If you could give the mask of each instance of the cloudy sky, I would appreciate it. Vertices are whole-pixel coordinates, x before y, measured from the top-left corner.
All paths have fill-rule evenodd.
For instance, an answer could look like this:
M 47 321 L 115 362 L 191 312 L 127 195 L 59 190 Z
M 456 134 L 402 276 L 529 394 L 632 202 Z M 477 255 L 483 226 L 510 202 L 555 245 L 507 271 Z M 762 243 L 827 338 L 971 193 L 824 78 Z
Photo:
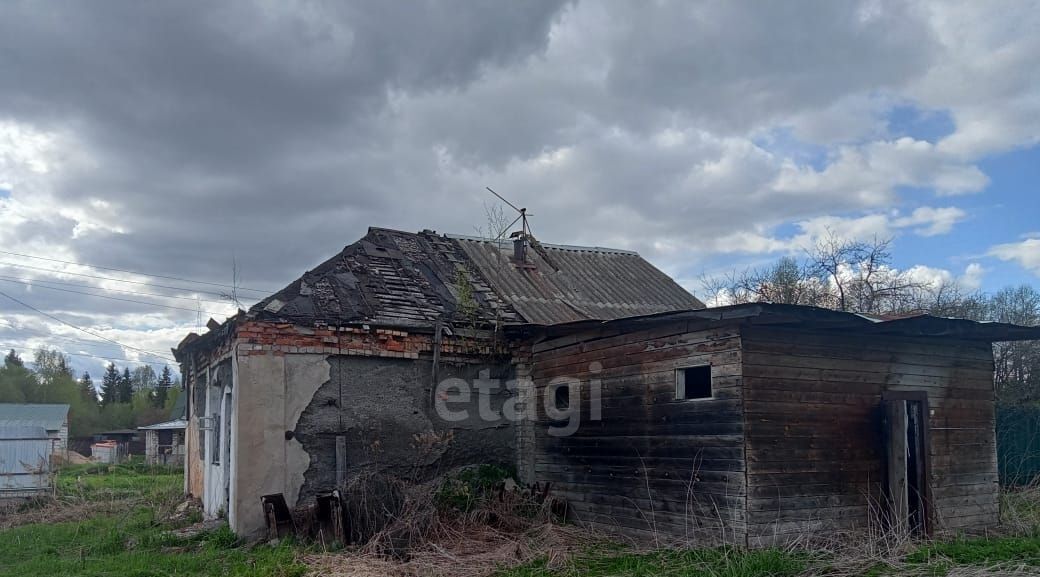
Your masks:
M 893 237 L 896 264 L 931 278 L 957 279 L 973 290 L 1040 282 L 1040 214 L 1035 197 L 1040 172 L 1040 8 L 1036 2 L 621 2 L 307 2 L 34 2 L 4 2 L 0 18 L 0 292 L 0 348 L 54 345 L 71 354 L 78 369 L 98 374 L 105 357 L 162 363 L 170 347 L 205 320 L 235 310 L 224 297 L 236 263 L 242 287 L 275 290 L 364 234 L 368 225 L 471 234 L 484 224 L 489 185 L 532 212 L 533 231 L 544 241 L 635 249 L 696 292 L 699 277 L 766 263 L 796 253 L 827 229 L 855 237 Z M 244 304 L 263 293 L 240 291 Z

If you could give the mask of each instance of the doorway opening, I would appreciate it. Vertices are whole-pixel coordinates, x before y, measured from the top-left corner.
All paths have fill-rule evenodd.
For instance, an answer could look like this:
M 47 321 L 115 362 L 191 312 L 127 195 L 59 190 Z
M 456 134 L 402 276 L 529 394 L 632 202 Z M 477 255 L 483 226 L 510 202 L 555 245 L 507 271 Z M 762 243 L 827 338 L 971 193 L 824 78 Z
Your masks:
M 931 517 L 929 493 L 930 481 L 928 430 L 929 412 L 927 394 L 923 392 L 889 392 L 883 396 L 885 444 L 887 477 L 886 490 L 889 508 L 889 519 L 894 529 L 917 535 L 926 535 L 930 533 Z

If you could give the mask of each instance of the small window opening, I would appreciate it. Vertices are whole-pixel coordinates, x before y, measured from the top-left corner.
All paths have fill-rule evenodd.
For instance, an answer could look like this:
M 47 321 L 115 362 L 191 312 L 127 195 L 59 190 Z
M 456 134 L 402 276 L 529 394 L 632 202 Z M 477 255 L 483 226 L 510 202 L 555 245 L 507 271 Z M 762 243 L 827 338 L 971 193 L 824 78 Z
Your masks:
M 712 398 L 712 388 L 711 365 L 705 365 L 703 366 L 689 367 L 676 370 L 676 400 L 703 399 Z
M 218 466 L 221 462 L 220 448 L 221 446 L 221 415 L 215 412 L 212 417 L 213 421 L 213 429 L 209 431 L 211 443 L 211 463 Z
M 560 411 L 568 410 L 570 405 L 570 385 L 559 385 L 555 388 L 554 399 L 555 408 Z

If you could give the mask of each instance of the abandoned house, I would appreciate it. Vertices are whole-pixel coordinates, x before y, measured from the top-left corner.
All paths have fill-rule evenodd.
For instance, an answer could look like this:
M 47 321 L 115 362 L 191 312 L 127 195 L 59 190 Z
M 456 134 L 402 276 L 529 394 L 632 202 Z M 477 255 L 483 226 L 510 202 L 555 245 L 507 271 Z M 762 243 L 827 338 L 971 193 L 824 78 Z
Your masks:
M 521 236 L 510 242 L 371 228 L 366 236 L 275 294 L 203 335 L 190 334 L 175 349 L 189 400 L 186 436 L 186 491 L 202 499 L 206 515 L 226 513 L 235 532 L 255 533 L 266 526 L 259 499 L 266 494 L 283 493 L 290 507 L 363 472 L 378 471 L 420 478 L 454 466 L 477 463 L 514 464 L 519 445 L 530 442 L 510 420 L 481 418 L 481 395 L 474 393 L 457 413 L 468 412 L 467 419 L 446 421 L 436 413 L 435 384 L 456 379 L 486 388 L 492 411 L 499 412 L 513 393 L 505 384 L 528 379 L 524 328 L 585 320 L 599 321 L 704 306 L 674 281 L 633 252 L 598 248 L 545 245 Z
M 138 427 L 139 431 L 144 431 L 145 463 L 151 465 L 182 465 L 184 461 L 184 434 L 186 423 L 185 419 L 179 418 L 173 420 L 157 423 L 150 425 Z
M 808 536 L 861 530 L 876 522 L 918 533 L 979 530 L 995 526 L 999 518 L 994 409 L 992 341 L 1040 339 L 1040 328 L 914 315 L 902 318 L 878 318 L 811 307 L 773 304 L 747 304 L 547 328 L 533 345 L 531 363 L 535 390 L 559 399 L 558 388 L 578 384 L 581 411 L 590 412 L 590 391 L 595 391 L 602 419 L 583 422 L 572 435 L 550 435 L 556 422 L 542 404 L 526 423 L 535 435 L 535 450 L 519 456 L 537 480 L 552 483 L 554 494 L 566 499 L 576 517 L 607 529 L 753 546 L 783 543 Z M 579 385 L 596 380 L 595 390 Z
M 266 525 L 260 497 L 281 493 L 290 507 L 307 502 L 360 474 L 378 472 L 423 479 L 458 465 L 485 463 L 513 465 L 521 483 L 548 482 L 554 495 L 566 500 L 574 519 L 608 529 L 675 539 L 757 545 L 790 540 L 811 531 L 856 530 L 879 518 L 922 532 L 989 527 L 998 520 L 991 341 L 1040 338 L 1040 329 L 930 317 L 880 319 L 801 306 L 758 304 L 709 309 L 638 255 L 628 251 L 542 244 L 522 233 L 507 242 L 371 228 L 366 236 L 266 300 L 199 335 L 191 334 L 175 350 L 187 388 L 186 491 L 202 499 L 207 516 L 226 513 L 235 532 L 254 535 Z

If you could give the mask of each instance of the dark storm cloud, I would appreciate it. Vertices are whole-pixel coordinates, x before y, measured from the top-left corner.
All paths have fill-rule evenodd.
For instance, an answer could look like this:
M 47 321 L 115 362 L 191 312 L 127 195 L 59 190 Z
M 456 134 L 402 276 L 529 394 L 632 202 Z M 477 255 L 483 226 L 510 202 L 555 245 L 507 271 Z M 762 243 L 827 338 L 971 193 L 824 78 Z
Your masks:
M 260 239 L 261 261 L 284 262 L 290 252 L 283 244 L 325 242 L 325 246 L 308 253 L 327 252 L 363 232 L 363 223 L 387 209 L 380 186 L 412 160 L 388 150 L 378 119 L 392 93 L 414 94 L 443 87 L 463 87 L 491 67 L 507 65 L 544 49 L 550 24 L 563 4 L 544 2 L 471 5 L 459 2 L 415 2 L 404 8 L 387 2 L 338 3 L 131 3 L 44 5 L 28 2 L 6 6 L 0 24 L 0 114 L 47 129 L 71 126 L 93 161 L 61 180 L 55 195 L 73 202 L 93 196 L 113 204 L 128 235 L 84 238 L 76 246 L 94 262 L 153 269 L 157 257 L 190 273 L 211 276 L 218 270 L 194 264 L 212 251 L 221 268 L 226 267 L 236 246 L 244 251 L 255 246 L 250 237 Z M 68 240 L 69 229 L 51 239 Z M 283 245 L 264 243 L 277 236 Z M 262 233 L 278 226 L 279 234 Z
M 533 210 L 535 231 L 544 241 L 635 248 L 669 270 L 690 271 L 720 254 L 772 254 L 793 248 L 792 238 L 775 238 L 777 227 L 810 232 L 835 215 L 850 217 L 863 233 L 892 230 L 910 212 L 900 188 L 979 192 L 987 181 L 964 150 L 1008 148 L 1039 132 L 1027 121 L 1038 98 L 1007 78 L 1027 78 L 1019 55 L 1036 54 L 1025 40 L 981 21 L 970 4 L 909 6 L 882 0 L 847 2 L 474 2 L 429 0 L 413 2 L 8 2 L 0 13 L 0 246 L 95 264 L 229 283 L 235 261 L 243 284 L 276 290 L 362 235 L 369 225 L 466 233 L 483 224 L 487 184 Z M 168 323 L 170 346 L 196 324 L 193 315 L 36 289 L 25 298 L 82 322 L 146 329 Z M 956 124 L 954 145 L 896 140 L 886 132 L 888 110 L 909 103 L 923 110 L 943 109 Z M 1020 20 L 1011 7 L 986 12 Z M 19 307 L 0 301 L 0 315 L 13 315 Z M 819 151 L 813 165 L 802 160 L 803 150 Z M 982 71 L 986 82 L 964 82 Z

